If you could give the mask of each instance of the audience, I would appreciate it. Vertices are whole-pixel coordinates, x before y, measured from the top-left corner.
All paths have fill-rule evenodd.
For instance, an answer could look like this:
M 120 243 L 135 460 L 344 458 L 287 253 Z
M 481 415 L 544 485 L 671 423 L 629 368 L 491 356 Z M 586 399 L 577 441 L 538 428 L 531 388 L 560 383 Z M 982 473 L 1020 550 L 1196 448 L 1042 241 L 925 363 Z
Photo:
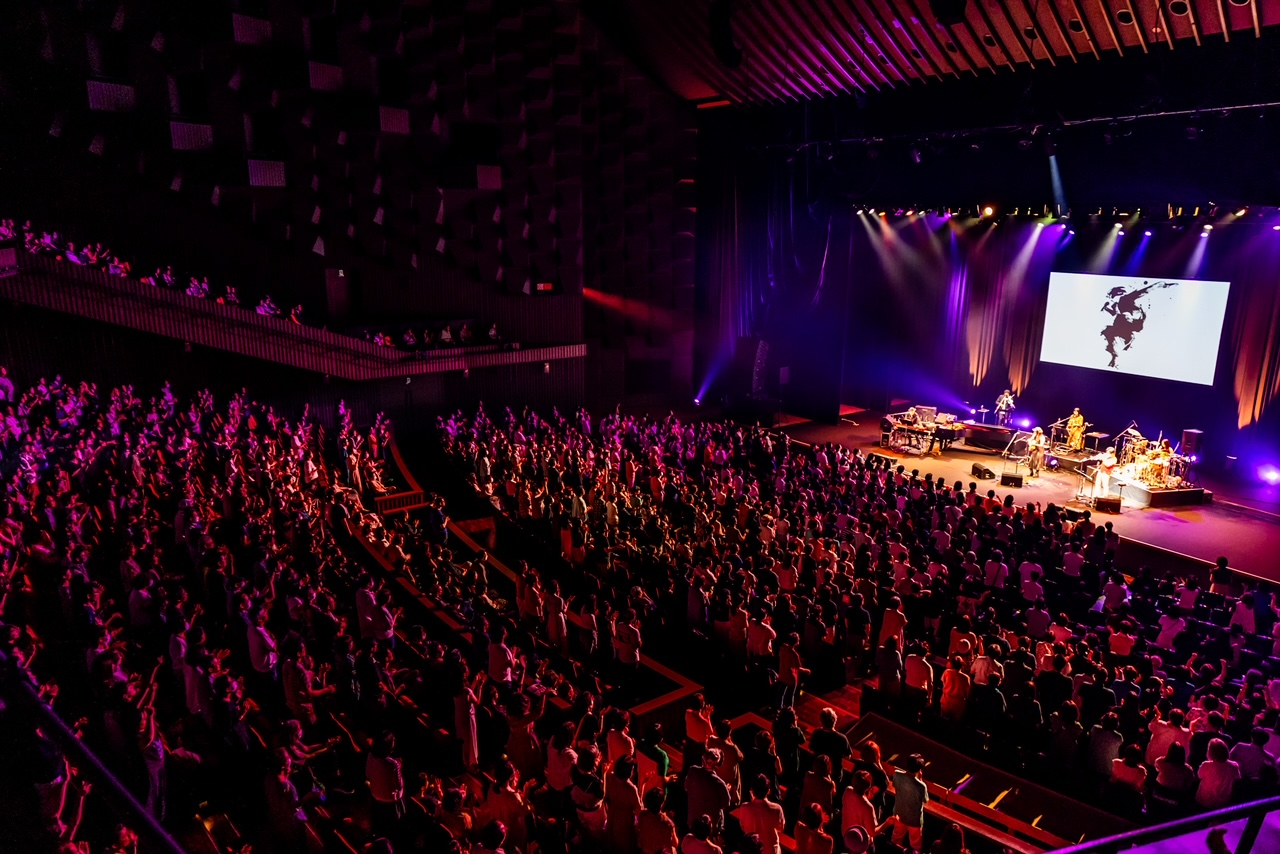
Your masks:
M 100 268 L 110 276 L 130 277 L 133 269 L 128 261 L 123 261 L 100 243 L 76 245 L 56 232 L 35 233 L 29 221 L 20 226 L 11 220 L 0 220 L 0 242 L 21 239 L 25 250 L 31 254 L 49 255 L 74 265 Z M 467 346 L 482 343 L 496 344 L 502 341 L 496 322 L 489 326 L 486 342 L 477 340 L 469 321 L 462 321 L 456 336 L 450 323 L 445 325 L 437 338 L 429 327 L 423 330 L 421 342 L 411 328 L 405 327 L 398 344 L 388 332 L 365 332 L 365 338 L 378 346 L 397 347 L 411 352 L 432 349 L 438 340 L 441 347 Z M 241 306 L 241 298 L 236 286 L 228 284 L 219 289 L 210 284 L 208 277 L 191 276 L 185 286 L 180 284 L 171 265 L 155 268 L 154 274 L 139 277 L 141 281 L 152 286 L 181 290 L 192 299 L 210 299 L 221 305 Z M 303 305 L 296 305 L 286 313 L 273 300 L 270 294 L 263 293 L 253 310 L 257 315 L 286 318 L 290 322 L 300 325 L 305 323 Z
M 388 490 L 389 422 L 358 428 L 344 402 L 330 432 L 306 409 L 295 422 L 241 393 L 219 407 L 206 391 L 183 402 L 167 386 L 145 401 L 129 386 L 106 391 L 54 377 L 20 393 L 1 383 L 0 646 L 108 764 L 162 823 L 227 815 L 256 850 L 288 852 L 333 835 L 371 850 L 576 851 L 780 852 L 789 835 L 802 852 L 864 851 L 884 832 L 903 850 L 966 851 L 963 831 L 929 825 L 925 758 L 915 753 L 885 762 L 874 742 L 851 747 L 838 712 L 807 695 L 833 680 L 862 679 L 862 711 L 887 707 L 924 732 L 944 734 L 1025 776 L 1053 775 L 1052 784 L 1121 812 L 1204 810 L 1274 793 L 1280 671 L 1272 668 L 1274 600 L 1260 591 L 1230 593 L 1220 572 L 1211 591 L 1115 563 L 1115 531 L 1054 507 L 1022 506 L 837 446 L 809 447 L 752 427 L 621 416 L 459 413 L 439 421 L 440 442 L 478 496 L 532 536 L 528 559 L 503 578 L 483 551 L 466 557 L 453 542 L 444 500 L 392 519 L 371 511 L 372 498 Z M 741 697 L 773 722 L 744 740 L 701 694 L 685 710 L 678 772 L 660 725 L 633 735 L 627 712 L 651 638 L 691 638 L 741 676 Z M 59 768 L 29 769 L 49 829 L 110 850 L 116 830 L 78 819 L 88 789 Z M 807 702 L 819 723 L 806 737 L 795 711 Z M 78 259 L 102 259 L 105 249 L 67 246 Z M 417 625 L 424 603 L 448 618 Z

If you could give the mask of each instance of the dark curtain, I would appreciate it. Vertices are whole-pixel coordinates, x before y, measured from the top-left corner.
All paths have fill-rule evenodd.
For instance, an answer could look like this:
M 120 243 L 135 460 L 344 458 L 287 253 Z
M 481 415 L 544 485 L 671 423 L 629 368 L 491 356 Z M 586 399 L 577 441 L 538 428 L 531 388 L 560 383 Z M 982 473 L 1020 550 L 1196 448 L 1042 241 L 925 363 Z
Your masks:
M 724 393 L 739 391 L 727 387 L 736 344 L 743 337 L 759 338 L 769 345 L 767 392 L 780 397 L 787 412 L 832 421 L 839 411 L 852 238 L 849 206 L 809 193 L 809 163 L 804 159 L 763 161 L 737 169 L 704 170 L 702 194 L 711 198 L 712 210 L 699 212 L 699 360 L 706 388 L 716 386 Z

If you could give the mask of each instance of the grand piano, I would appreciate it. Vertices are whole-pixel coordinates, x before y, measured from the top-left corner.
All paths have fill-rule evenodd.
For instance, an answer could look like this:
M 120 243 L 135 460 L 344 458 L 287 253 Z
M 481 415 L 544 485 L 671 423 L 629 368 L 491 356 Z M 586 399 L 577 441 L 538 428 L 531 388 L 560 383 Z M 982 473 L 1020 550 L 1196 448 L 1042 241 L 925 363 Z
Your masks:
M 881 420 L 882 440 L 891 448 L 907 453 L 928 454 L 933 447 L 944 451 L 954 442 L 963 438 L 965 425 L 957 420 L 955 414 L 939 413 L 936 407 L 928 406 L 915 406 L 916 423 L 910 423 L 908 412 L 891 413 Z

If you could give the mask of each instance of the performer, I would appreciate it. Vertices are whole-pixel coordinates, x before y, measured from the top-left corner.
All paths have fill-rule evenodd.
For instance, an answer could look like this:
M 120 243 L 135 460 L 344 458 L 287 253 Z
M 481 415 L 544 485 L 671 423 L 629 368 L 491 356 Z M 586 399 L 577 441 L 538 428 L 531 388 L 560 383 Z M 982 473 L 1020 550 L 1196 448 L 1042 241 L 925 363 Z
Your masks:
M 906 425 L 917 425 L 919 418 L 915 407 L 911 407 L 899 418 L 899 422 Z
M 1012 413 L 1015 407 L 1014 398 L 1010 390 L 1006 389 L 997 399 L 995 408 L 996 412 L 998 426 L 1007 427 L 1011 421 L 1012 417 Z
M 1036 478 L 1045 461 L 1045 452 L 1048 444 L 1047 439 L 1041 427 L 1035 427 L 1029 440 L 1029 446 L 1028 465 L 1030 469 L 1030 477 Z
M 1069 450 L 1078 451 L 1084 449 L 1084 432 L 1086 425 L 1085 421 L 1078 407 L 1073 409 L 1073 413 L 1067 420 L 1066 424 L 1068 444 Z
M 1095 473 L 1094 490 L 1094 497 L 1107 496 L 1109 492 L 1110 479 L 1118 463 L 1115 446 L 1110 446 L 1105 451 Z

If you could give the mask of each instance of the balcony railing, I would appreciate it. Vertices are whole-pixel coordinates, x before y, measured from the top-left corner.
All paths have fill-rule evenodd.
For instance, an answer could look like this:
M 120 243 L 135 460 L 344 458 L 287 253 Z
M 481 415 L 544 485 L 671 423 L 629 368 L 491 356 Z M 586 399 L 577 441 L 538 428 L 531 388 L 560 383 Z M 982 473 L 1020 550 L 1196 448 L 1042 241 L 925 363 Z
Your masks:
M 348 380 L 363 381 L 586 357 L 584 344 L 497 349 L 491 345 L 474 348 L 458 348 L 416 356 L 337 333 L 294 323 L 284 318 L 260 315 L 248 309 L 190 297 L 186 294 L 41 255 L 2 250 L 10 275 L 0 275 L 0 297 L 57 311 Z
M 1057 850 L 1052 854 L 1118 854 L 1125 851 L 1140 854 L 1145 851 L 1158 852 L 1182 851 L 1205 852 L 1212 850 L 1205 845 L 1204 836 L 1212 828 L 1226 829 L 1226 850 L 1238 854 L 1251 854 L 1266 824 L 1266 840 L 1257 850 L 1268 852 L 1280 851 L 1280 823 L 1267 820 L 1268 815 L 1280 809 L 1280 796 L 1204 813 L 1165 823 L 1130 831 Z

